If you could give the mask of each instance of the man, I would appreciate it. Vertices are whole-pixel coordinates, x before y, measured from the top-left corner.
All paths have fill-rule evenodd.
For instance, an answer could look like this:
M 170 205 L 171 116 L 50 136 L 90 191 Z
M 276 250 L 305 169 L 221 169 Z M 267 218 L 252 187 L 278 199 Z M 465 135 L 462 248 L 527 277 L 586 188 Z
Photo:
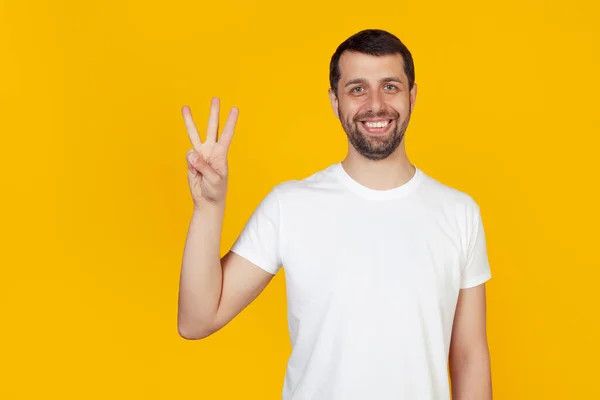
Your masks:
M 454 400 L 486 400 L 492 397 L 489 353 L 486 336 L 485 283 L 491 276 L 479 206 L 470 196 L 440 183 L 409 162 L 403 140 L 415 102 L 417 92 L 412 55 L 396 36 L 381 30 L 362 30 L 340 45 L 331 59 L 329 95 L 332 107 L 348 138 L 348 153 L 344 160 L 301 180 L 290 180 L 275 186 L 257 207 L 230 251 L 220 260 L 219 247 L 228 175 L 226 156 L 239 110 L 232 108 L 220 139 L 217 139 L 218 99 L 213 99 L 206 140 L 201 143 L 187 106 L 182 111 L 194 149 L 188 152 L 188 174 L 194 208 L 184 252 L 180 288 L 178 324 L 180 335 L 191 340 L 205 337 L 219 330 L 256 298 L 281 267 L 285 264 L 289 325 L 292 347 L 283 387 L 283 400 L 330 400 L 449 399 L 451 390 Z M 449 366 L 452 391 L 447 379 Z

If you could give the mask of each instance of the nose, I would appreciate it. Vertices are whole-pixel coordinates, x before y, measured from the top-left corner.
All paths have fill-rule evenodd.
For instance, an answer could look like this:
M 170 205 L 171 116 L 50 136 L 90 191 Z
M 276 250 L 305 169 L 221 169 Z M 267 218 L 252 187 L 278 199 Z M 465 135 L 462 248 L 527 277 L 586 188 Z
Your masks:
M 375 91 L 370 93 L 370 95 L 368 99 L 368 105 L 367 105 L 369 110 L 375 113 L 379 112 L 384 106 L 383 98 L 382 93 L 378 92 L 379 91 Z

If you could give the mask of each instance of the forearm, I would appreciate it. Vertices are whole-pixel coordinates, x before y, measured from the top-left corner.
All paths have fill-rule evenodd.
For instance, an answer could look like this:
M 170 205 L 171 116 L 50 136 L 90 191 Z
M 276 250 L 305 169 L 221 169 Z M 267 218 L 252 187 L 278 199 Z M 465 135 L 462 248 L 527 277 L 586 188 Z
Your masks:
M 492 394 L 490 356 L 487 346 L 485 346 L 477 351 L 471 350 L 464 354 L 451 354 L 450 361 L 450 371 L 452 390 L 452 400 L 492 400 Z
M 182 336 L 192 338 L 203 336 L 216 313 L 222 288 L 222 269 L 220 259 L 220 247 L 224 210 L 224 204 L 207 203 L 207 205 L 194 210 L 190 223 L 185 245 L 182 263 L 179 288 L 178 330 Z

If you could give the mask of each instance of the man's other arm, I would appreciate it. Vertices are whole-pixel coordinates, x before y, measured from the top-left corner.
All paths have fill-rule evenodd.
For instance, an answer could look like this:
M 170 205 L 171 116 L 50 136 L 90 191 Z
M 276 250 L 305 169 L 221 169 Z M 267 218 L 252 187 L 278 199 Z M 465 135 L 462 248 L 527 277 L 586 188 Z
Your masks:
M 449 363 L 453 400 L 492 400 L 492 393 L 490 355 L 487 341 L 486 324 L 486 298 L 485 283 L 474 287 L 460 290 L 453 326 L 449 357 Z

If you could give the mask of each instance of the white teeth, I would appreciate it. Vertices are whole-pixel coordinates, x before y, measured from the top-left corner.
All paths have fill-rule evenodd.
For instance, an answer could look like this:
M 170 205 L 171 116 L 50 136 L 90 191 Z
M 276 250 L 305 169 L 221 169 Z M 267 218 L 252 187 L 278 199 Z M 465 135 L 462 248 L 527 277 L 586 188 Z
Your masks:
M 364 122 L 365 125 L 370 128 L 382 128 L 388 125 L 389 123 L 389 121 L 382 121 L 378 122 Z

